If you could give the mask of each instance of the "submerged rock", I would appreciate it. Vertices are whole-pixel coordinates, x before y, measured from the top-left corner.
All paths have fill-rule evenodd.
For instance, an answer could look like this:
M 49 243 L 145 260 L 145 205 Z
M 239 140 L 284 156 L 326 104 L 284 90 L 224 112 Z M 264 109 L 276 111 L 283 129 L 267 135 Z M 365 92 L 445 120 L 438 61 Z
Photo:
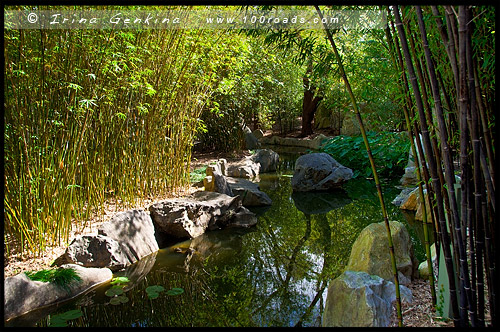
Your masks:
M 344 166 L 339 163 L 327 153 L 311 153 L 299 157 L 296 162 L 294 174 L 291 181 L 292 187 L 294 191 L 327 191 L 332 189 L 341 187 L 342 184 L 352 178 L 353 172 L 351 169 Z
M 323 314 L 322 327 L 388 327 L 390 323 L 390 319 L 392 312 L 392 304 L 396 299 L 394 283 L 383 279 L 376 275 L 370 275 L 365 272 L 346 271 L 337 278 L 330 282 L 328 289 L 327 297 Z M 411 303 L 412 299 L 411 291 L 406 286 L 400 286 L 400 293 L 402 300 Z

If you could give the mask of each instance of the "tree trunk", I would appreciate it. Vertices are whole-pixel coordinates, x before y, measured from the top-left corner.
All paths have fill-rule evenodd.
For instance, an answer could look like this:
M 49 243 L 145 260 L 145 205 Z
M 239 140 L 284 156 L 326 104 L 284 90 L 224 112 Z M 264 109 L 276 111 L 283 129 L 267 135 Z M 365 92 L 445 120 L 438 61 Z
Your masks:
M 314 118 L 315 113 L 318 107 L 319 103 L 323 98 L 317 95 L 318 90 L 315 86 L 311 85 L 310 76 L 313 70 L 312 57 L 309 57 L 307 69 L 305 74 L 303 78 L 304 92 L 303 104 L 302 113 L 302 120 L 301 137 L 304 137 L 313 134 L 313 129 L 312 122 Z

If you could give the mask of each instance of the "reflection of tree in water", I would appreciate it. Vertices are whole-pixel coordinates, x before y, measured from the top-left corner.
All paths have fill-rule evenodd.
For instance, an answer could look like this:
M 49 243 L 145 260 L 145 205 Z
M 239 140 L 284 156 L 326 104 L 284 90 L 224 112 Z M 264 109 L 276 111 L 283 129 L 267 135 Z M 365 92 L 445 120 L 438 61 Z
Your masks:
M 82 307 L 83 316 L 69 323 L 76 326 L 241 326 L 319 326 L 322 314 L 324 294 L 329 282 L 340 274 L 348 260 L 351 247 L 360 231 L 369 224 L 378 220 L 380 213 L 376 196 L 366 198 L 366 187 L 361 186 L 354 190 L 347 190 L 347 197 L 343 194 L 325 195 L 311 205 L 299 196 L 300 201 L 314 210 L 297 209 L 297 195 L 292 196 L 289 177 L 272 178 L 272 190 L 266 191 L 273 201 L 273 206 L 261 214 L 257 226 L 247 231 L 231 230 L 209 232 L 197 238 L 162 249 L 158 253 L 153 266 L 135 266 L 135 272 L 128 271 L 131 275 L 131 284 L 127 286 L 125 294 L 129 299 L 128 303 L 117 306 L 109 304 L 109 298 L 103 295 L 106 287 L 96 289 L 92 307 Z M 167 290 L 176 287 L 184 288 L 184 293 L 176 296 L 170 296 L 163 292 L 157 299 L 148 299 L 145 289 L 153 285 L 161 285 Z M 333 208 L 329 211 L 315 204 L 326 199 Z M 310 214 L 315 211 L 324 213 Z

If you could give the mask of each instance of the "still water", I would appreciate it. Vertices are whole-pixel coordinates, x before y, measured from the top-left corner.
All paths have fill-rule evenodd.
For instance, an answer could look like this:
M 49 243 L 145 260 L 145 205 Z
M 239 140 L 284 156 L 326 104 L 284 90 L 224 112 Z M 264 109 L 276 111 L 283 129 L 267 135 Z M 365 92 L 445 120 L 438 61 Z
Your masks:
M 273 201 L 272 207 L 252 209 L 258 216 L 258 225 L 250 230 L 227 229 L 207 233 L 199 237 L 164 248 L 114 276 L 127 276 L 129 281 L 122 285 L 127 303 L 113 304 L 105 293 L 112 285 L 105 284 L 65 304 L 37 311 L 8 323 L 15 326 L 48 326 L 57 314 L 77 309 L 82 312 L 80 317 L 67 321 L 67 326 L 84 327 L 144 327 L 167 326 L 177 327 L 206 326 L 215 327 L 238 326 L 320 326 L 329 281 L 341 273 L 348 260 L 352 244 L 362 229 L 371 223 L 383 221 L 374 182 L 364 179 L 350 180 L 343 189 L 332 193 L 293 194 L 290 183 L 297 154 L 281 153 L 280 169 L 274 174 L 260 174 L 260 187 Z M 395 187 L 399 183 L 397 179 L 383 183 L 388 219 L 403 222 L 410 231 L 419 262 L 424 259 L 418 226 L 409 225 L 399 209 L 389 202 L 401 191 Z M 146 288 L 155 284 L 166 289 L 153 299 L 149 297 Z

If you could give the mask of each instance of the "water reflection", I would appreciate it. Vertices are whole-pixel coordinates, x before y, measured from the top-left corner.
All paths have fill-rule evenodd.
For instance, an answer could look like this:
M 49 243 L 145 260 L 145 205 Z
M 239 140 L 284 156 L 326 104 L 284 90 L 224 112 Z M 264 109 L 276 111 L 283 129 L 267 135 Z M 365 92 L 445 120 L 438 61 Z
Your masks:
M 332 210 L 340 208 L 352 202 L 352 200 L 344 190 L 338 189 L 333 192 L 293 192 L 291 196 L 295 204 L 296 208 L 306 214 L 325 214 Z
M 48 314 L 78 308 L 82 310 L 83 316 L 68 323 L 72 326 L 100 327 L 157 326 L 187 327 L 192 326 L 320 326 L 328 282 L 340 274 L 347 262 L 351 247 L 360 231 L 370 223 L 382 221 L 376 190 L 372 182 L 364 180 L 350 180 L 343 190 L 328 193 L 293 193 L 290 184 L 294 158 L 280 157 L 282 161 L 277 174 L 261 174 L 259 186 L 273 200 L 273 205 L 264 209 L 252 208 L 258 215 L 258 225 L 250 230 L 227 229 L 207 233 L 194 239 L 168 246 L 116 275 L 127 276 L 130 280 L 124 290 L 129 302 L 117 306 L 110 304 L 109 298 L 103 294 L 111 285 L 106 285 Z M 145 290 L 150 285 L 161 285 L 167 290 L 175 287 L 184 289 L 184 293 L 174 296 L 167 295 L 165 291 L 156 299 L 149 299 Z M 387 204 L 390 220 L 405 220 L 398 208 Z M 389 185 L 384 189 L 389 202 L 400 192 Z M 48 318 L 44 318 L 36 324 L 45 327 L 48 323 Z

